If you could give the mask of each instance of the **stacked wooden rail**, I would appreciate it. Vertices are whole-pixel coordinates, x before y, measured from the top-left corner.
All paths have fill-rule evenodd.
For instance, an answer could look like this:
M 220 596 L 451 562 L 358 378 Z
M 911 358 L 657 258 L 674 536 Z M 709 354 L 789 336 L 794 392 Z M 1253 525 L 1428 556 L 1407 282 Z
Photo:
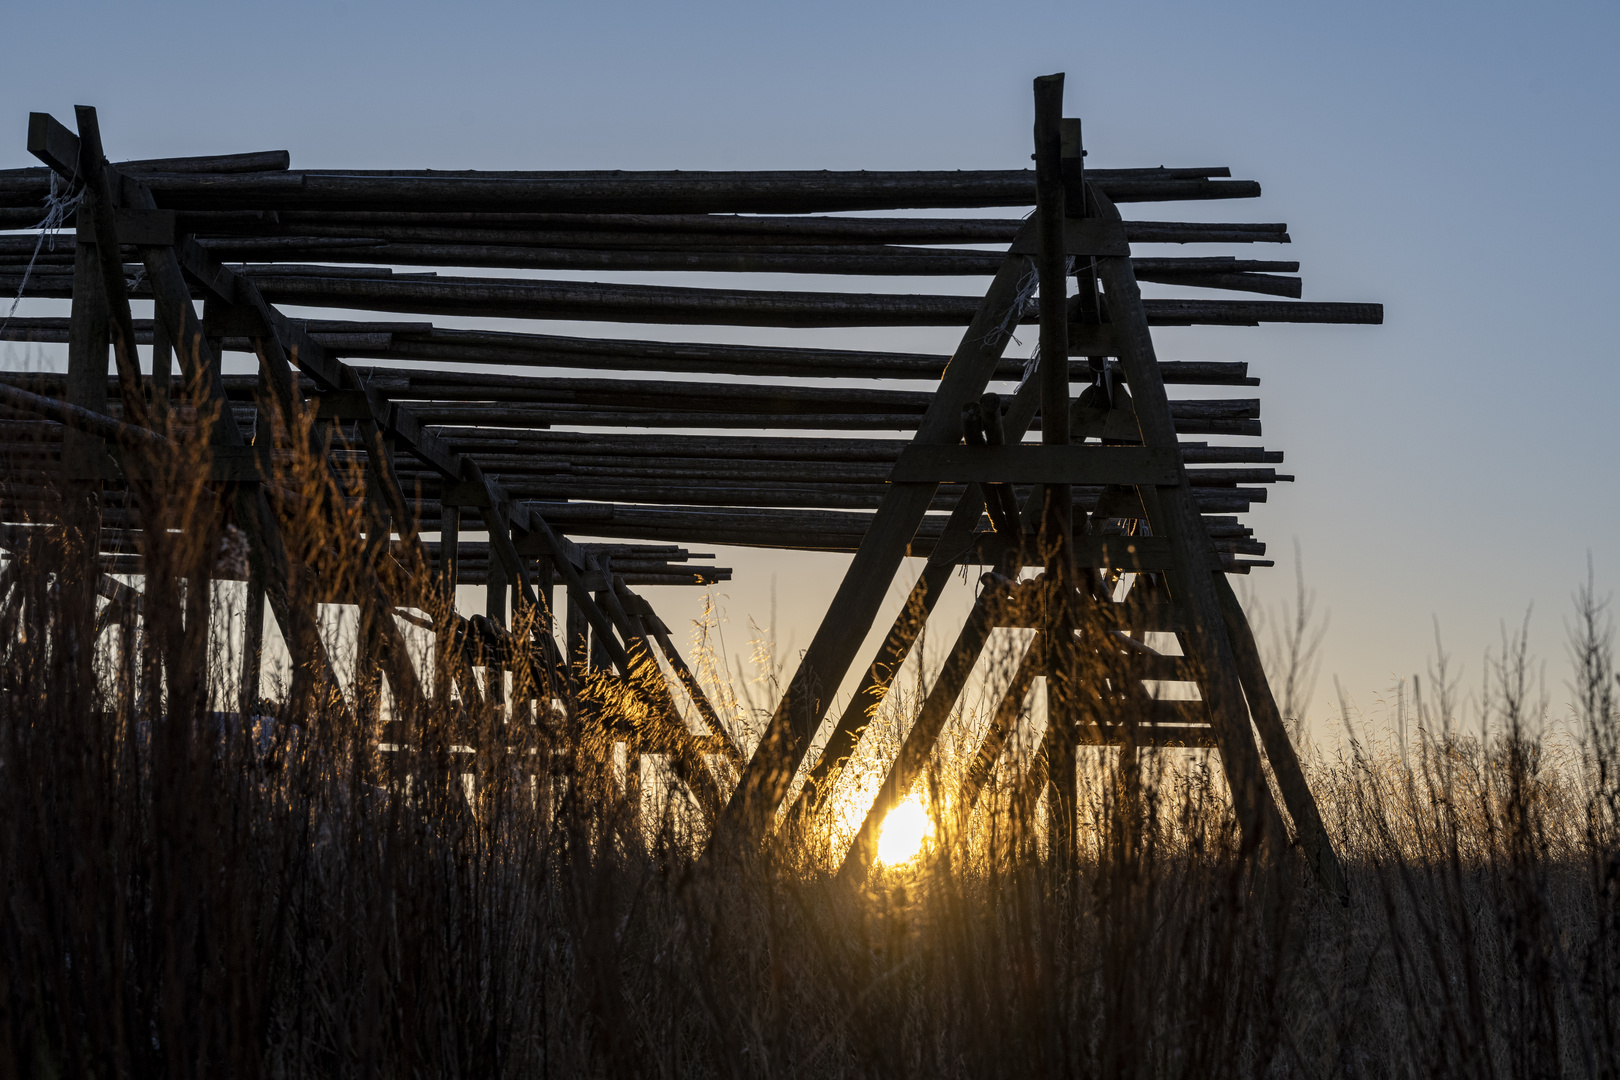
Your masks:
M 36 113 L 29 148 L 50 166 L 0 172 L 0 250 L 0 295 L 75 300 L 72 318 L 25 314 L 5 321 L 0 340 L 84 345 L 83 302 L 97 236 L 116 233 L 122 254 L 102 267 L 124 349 L 156 341 L 148 374 L 122 361 L 110 386 L 89 360 L 63 378 L 16 372 L 5 379 L 20 392 L 88 407 L 123 424 L 170 395 L 170 352 L 202 339 L 218 399 L 241 451 L 261 422 L 263 385 L 334 424 L 355 466 L 338 485 L 342 499 L 385 503 L 388 548 L 416 545 L 440 583 L 491 584 L 490 616 L 505 618 L 506 599 L 561 611 L 552 583 L 565 589 L 577 661 L 601 650 L 622 672 L 656 616 L 617 595 L 626 585 L 723 581 L 728 571 L 698 567 L 685 544 L 858 552 L 882 531 L 899 485 L 918 513 L 895 550 L 930 559 L 927 582 L 963 563 L 994 564 L 998 555 L 977 478 L 900 485 L 910 444 L 962 441 L 961 403 L 948 390 L 968 351 L 981 385 L 1009 395 L 1032 382 L 1033 361 L 1004 354 L 1020 327 L 1044 320 L 1036 232 L 1023 213 L 1038 202 L 1035 170 L 899 172 L 490 172 L 294 170 L 285 152 L 128 162 L 106 169 L 107 193 L 82 181 L 86 143 Z M 1146 326 L 1378 323 L 1379 305 L 1304 302 L 1296 261 L 1223 255 L 1137 254 L 1142 245 L 1289 243 L 1281 223 L 1139 221 L 1071 219 L 1071 248 L 1129 265 L 1134 280 L 1259 298 L 1140 297 L 1133 308 Z M 1157 383 L 1178 388 L 1165 417 L 1187 484 L 1192 524 L 1227 573 L 1269 564 L 1244 515 L 1279 480 L 1282 453 L 1258 446 L 1260 407 L 1246 363 L 1152 357 Z M 9 469 L 0 517 L 17 524 L 46 520 L 40 478 L 78 436 L 10 400 L 0 435 Z M 1084 182 L 1105 205 L 1255 198 L 1260 187 L 1221 168 L 1087 169 Z M 1073 296 L 1056 367 L 1041 361 L 1064 385 L 1136 386 L 1124 324 Z M 815 342 L 822 328 L 967 328 L 955 355 L 825 347 Z M 100 521 L 104 566 L 113 573 L 140 571 L 130 495 L 108 471 Z M 1091 416 L 1077 401 L 1048 425 L 1032 401 L 1016 435 L 1089 430 L 1099 440 L 1137 437 L 1128 408 Z M 1064 484 L 1073 520 L 1146 520 L 1147 510 L 1114 482 Z M 798 708 L 796 746 L 767 739 L 751 769 L 795 775 L 828 700 L 820 686 Z M 667 275 L 807 275 L 803 289 L 670 285 Z M 759 822 L 787 790 L 748 775 L 731 816 Z M 689 340 L 695 325 L 742 337 L 737 328 L 802 330 L 802 345 Z M 49 210 L 82 188 L 92 193 L 56 223 L 77 230 L 75 244 L 36 229 Z M 629 336 L 539 333 L 552 322 L 638 325 Z M 1002 498 L 1027 509 L 1050 484 L 1009 475 Z M 901 291 L 938 278 L 968 278 L 968 292 Z M 253 353 L 257 374 L 226 375 L 220 356 Z M 835 688 L 847 658 L 803 670 Z M 1081 554 L 1095 566 L 1118 561 L 1101 539 Z M 463 514 L 475 514 L 487 542 L 462 539 Z M 383 597 L 387 610 L 433 590 L 422 581 L 409 594 Z M 1132 556 L 1149 572 L 1157 558 L 1157 537 Z M 155 319 L 134 320 L 126 303 L 150 299 Z M 709 788 L 695 756 L 682 767 L 687 781 Z
M 677 174 L 178 172 L 160 161 L 134 166 L 172 220 L 212 256 L 233 261 L 269 302 L 425 315 L 807 327 L 965 325 L 979 303 L 973 296 L 731 290 L 400 273 L 396 265 L 899 276 L 992 274 L 1021 219 L 832 217 L 827 212 L 1030 205 L 1034 195 L 1030 172 Z M 948 358 L 940 355 L 576 337 L 374 320 L 311 320 L 307 331 L 334 355 L 414 365 L 363 371 L 368 386 L 402 402 L 458 449 L 494 457 L 520 499 L 559 503 L 557 522 L 604 537 L 854 550 L 866 521 L 847 512 L 874 509 L 895 447 L 827 438 L 824 433 L 914 431 Z M 1158 325 L 1374 320 L 1377 306 L 1242 300 L 1149 300 L 1149 319 Z M 1222 257 L 1135 259 L 1143 279 L 1291 297 L 1300 292 L 1296 262 Z M 1260 189 L 1217 168 L 1091 171 L 1116 201 L 1251 198 Z M 1278 243 L 1290 239 L 1284 225 L 1128 222 L 1125 236 L 1137 243 Z M 1258 435 L 1259 400 L 1224 396 L 1175 402 L 1177 429 L 1187 436 Z M 1280 476 L 1276 472 L 1225 468 L 1201 475 L 1209 513 L 1242 513 Z M 1166 381 L 1188 386 L 1254 385 L 1243 364 L 1171 360 L 1162 365 Z M 41 251 L 28 281 L 28 296 L 70 295 L 71 256 Z M 0 288 L 17 287 L 38 240 L 27 234 L 0 241 Z M 1274 464 L 1279 454 L 1231 446 L 1200 448 L 1209 465 Z M 657 435 L 660 428 L 814 433 L 814 447 L 786 438 Z M 62 320 L 14 320 L 4 336 L 38 342 L 65 338 Z M 19 170 L 0 189 L 39 200 L 49 191 L 45 170 Z M 524 376 L 520 368 L 686 376 L 680 379 Z M 785 381 L 885 380 L 883 389 Z M 1016 381 L 1024 365 L 1008 358 L 996 377 Z M 431 484 L 421 508 L 425 522 L 437 517 Z M 932 245 L 999 245 L 1002 252 Z M 918 383 L 919 390 L 889 389 L 897 379 Z M 242 164 L 262 167 L 270 157 L 252 154 Z M 1034 319 L 1031 300 L 1014 324 Z M 858 457 L 866 471 L 836 467 Z

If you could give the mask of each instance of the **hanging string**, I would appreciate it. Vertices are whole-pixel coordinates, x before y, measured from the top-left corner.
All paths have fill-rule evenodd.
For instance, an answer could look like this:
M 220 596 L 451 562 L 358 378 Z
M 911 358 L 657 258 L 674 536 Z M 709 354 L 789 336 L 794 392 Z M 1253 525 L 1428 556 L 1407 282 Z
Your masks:
M 1025 361 L 1017 388 L 1020 391 L 1038 369 L 1041 350 L 1039 338 L 1038 337 L 1035 346 Z
M 1025 362 L 1017 388 L 1021 390 L 1038 368 L 1041 349 L 1038 337 L 1035 347 Z M 1008 317 L 1010 319 L 1028 303 L 1034 292 L 1033 285 L 1026 296 L 1024 289 L 1026 279 L 1021 280 L 1019 297 Z M 1068 256 L 1066 260 L 1064 281 L 1074 270 L 1075 260 L 1073 256 Z M 1038 270 L 1032 257 L 1030 274 L 1038 284 Z M 1020 340 L 1008 333 L 1014 342 L 1021 345 Z M 1005 328 L 1007 319 L 1002 324 Z
M 1013 332 L 1020 320 L 1027 306 L 1036 293 L 1039 283 L 1039 273 L 1034 258 L 1028 258 L 1029 269 L 1019 280 L 1016 296 L 999 325 L 986 334 L 984 340 L 987 345 L 994 347 L 1010 339 L 1017 344 L 1022 344 Z
M 33 253 L 25 270 L 16 296 L 4 320 L 0 322 L 0 333 L 4 332 L 15 313 L 25 293 L 28 282 L 41 250 L 48 244 L 50 251 L 54 252 L 57 235 L 68 217 L 75 213 L 85 198 L 85 190 L 81 188 L 78 193 L 69 197 L 65 193 L 59 194 L 57 175 L 53 170 L 50 174 L 50 187 L 46 199 L 46 215 L 37 227 L 39 236 Z M 68 190 L 72 190 L 73 184 L 70 180 Z

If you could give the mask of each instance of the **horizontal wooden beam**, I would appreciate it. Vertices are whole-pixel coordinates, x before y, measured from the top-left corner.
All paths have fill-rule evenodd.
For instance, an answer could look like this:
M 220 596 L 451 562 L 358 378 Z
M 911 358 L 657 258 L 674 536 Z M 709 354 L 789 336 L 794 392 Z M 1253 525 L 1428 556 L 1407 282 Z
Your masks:
M 970 320 L 977 304 L 973 296 L 724 290 L 511 278 L 472 278 L 393 275 L 370 277 L 288 272 L 276 268 L 251 275 L 268 303 L 438 315 L 700 325 L 807 327 L 905 326 L 963 326 Z M 1382 304 L 1237 300 L 1150 299 L 1142 301 L 1149 325 L 1258 325 L 1269 322 L 1379 325 L 1383 320 Z M 55 270 L 31 275 L 25 285 L 20 267 L 0 267 L 0 289 L 39 298 L 71 298 L 72 274 Z M 1037 311 L 1032 301 L 1016 319 L 1018 325 L 1036 321 Z M 1118 348 L 1101 345 L 1074 351 L 1112 356 Z M 134 298 L 149 298 L 150 292 L 138 287 L 129 290 Z
M 1180 482 L 1181 466 L 1175 451 L 1140 447 L 1098 446 L 1046 446 L 1030 444 L 995 446 L 947 446 L 911 444 L 897 458 L 889 480 L 896 482 L 934 482 L 1107 485 L 1166 485 Z
M 121 173 L 137 174 L 155 172 L 188 173 L 228 173 L 261 172 L 284 170 L 290 167 L 290 154 L 284 150 L 235 154 L 128 160 L 113 163 L 113 167 Z M 24 183 L 31 181 L 48 183 L 47 168 L 32 167 L 0 170 L 0 185 Z M 49 114 L 30 114 L 30 127 L 34 124 L 33 116 L 49 116 Z M 73 134 L 65 126 L 57 124 L 61 130 Z
M 1027 206 L 1034 203 L 1034 174 L 1026 169 L 940 172 L 824 172 L 534 173 L 528 174 L 407 172 L 376 174 L 361 172 L 291 171 L 241 174 L 149 173 L 142 178 L 164 206 L 206 209 L 390 209 L 467 211 L 484 208 L 510 212 L 721 213 L 823 213 L 903 209 Z M 1179 170 L 1088 170 L 1088 179 L 1117 202 L 1257 198 L 1261 187 L 1252 181 L 1213 179 Z

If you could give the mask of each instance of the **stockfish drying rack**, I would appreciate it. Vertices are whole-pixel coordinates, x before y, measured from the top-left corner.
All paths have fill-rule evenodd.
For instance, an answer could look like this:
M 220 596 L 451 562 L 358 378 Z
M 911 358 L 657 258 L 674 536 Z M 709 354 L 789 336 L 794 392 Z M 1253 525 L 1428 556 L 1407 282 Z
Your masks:
M 1270 564 L 1243 515 L 1278 481 L 1282 453 L 1258 446 L 1260 401 L 1229 390 L 1258 385 L 1243 362 L 1157 359 L 1152 327 L 1381 322 L 1380 304 L 1302 302 L 1298 263 L 1269 257 L 1135 254 L 1142 245 L 1285 245 L 1285 224 L 1126 220 L 1123 205 L 1257 198 L 1260 186 L 1220 168 L 1091 168 L 1076 120 L 1061 119 L 1061 75 L 1036 81 L 1035 169 L 890 172 L 494 172 L 294 170 L 286 152 L 107 163 L 95 109 L 80 107 L 74 132 L 47 114 L 31 114 L 27 148 L 44 166 L 1 172 L 0 295 L 72 300 L 68 317 L 11 316 L 0 340 L 68 344 L 66 374 L 7 373 L 0 388 L 7 451 L 0 515 L 8 547 L 45 528 L 96 537 L 98 589 L 116 604 L 143 573 L 139 494 L 123 470 L 161 435 L 180 399 L 216 409 L 208 477 L 248 556 L 215 572 L 250 582 L 243 708 L 256 698 L 265 603 L 300 665 L 332 677 L 312 621 L 317 600 L 357 603 L 365 616 L 361 662 L 405 713 L 425 695 L 397 619 L 464 641 L 467 666 L 436 683 L 476 696 L 481 665 L 488 704 L 541 724 L 550 711 L 502 700 L 519 610 L 538 660 L 523 697 L 544 700 L 592 666 L 623 677 L 652 656 L 695 706 L 692 725 L 670 711 L 662 743 L 725 839 L 755 846 L 775 827 L 799 777 L 788 821 L 815 815 L 956 568 L 985 566 L 978 599 L 848 855 L 846 870 L 865 868 L 883 815 L 915 785 L 992 629 L 1013 624 L 1037 631 L 957 800 L 972 805 L 1038 677 L 1045 677 L 1051 718 L 1040 749 L 1057 850 L 1073 842 L 1076 746 L 1217 746 L 1245 834 L 1285 833 L 1261 764 L 1268 760 L 1300 845 L 1329 882 L 1339 873 L 1227 576 Z M 730 577 L 687 544 L 854 553 L 851 565 L 758 746 L 746 759 L 638 586 L 713 583 Z M 350 466 L 370 569 L 340 597 L 294 587 L 310 574 L 279 539 L 287 506 L 271 476 L 295 415 L 326 429 L 333 470 Z M 951 355 L 691 339 L 739 337 L 739 328 L 961 328 Z M 927 559 L 908 602 L 844 708 L 827 714 L 907 555 Z M 866 289 L 713 288 L 579 279 L 666 274 L 841 276 Z M 872 290 L 882 277 L 989 279 L 972 296 Z M 532 333 L 546 320 L 656 327 L 621 338 Z M 1143 298 L 1139 282 L 1250 294 L 1243 298 Z M 1197 701 L 1152 701 L 1143 680 L 1196 682 Z M 469 619 L 454 610 L 455 584 L 486 585 L 486 611 Z M 1019 327 L 1039 325 L 1035 356 L 1007 355 Z M 1177 633 L 1183 656 L 1166 655 L 1143 642 L 1146 632 Z M 253 374 L 225 374 L 220 358 L 235 351 L 255 358 Z M 717 756 L 741 770 L 729 796 L 719 789 Z M 289 318 L 280 308 L 333 309 L 341 318 Z M 832 724 L 814 765 L 803 768 L 824 720 Z M 1168 388 L 1218 388 L 1210 397 L 1169 396 Z M 133 319 L 131 301 L 150 301 L 153 318 Z

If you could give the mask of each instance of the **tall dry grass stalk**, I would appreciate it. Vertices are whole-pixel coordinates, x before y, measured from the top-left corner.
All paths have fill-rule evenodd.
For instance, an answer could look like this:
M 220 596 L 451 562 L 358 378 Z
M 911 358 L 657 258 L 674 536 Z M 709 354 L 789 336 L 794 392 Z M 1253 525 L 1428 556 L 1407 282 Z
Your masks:
M 944 760 L 918 784 L 934 811 L 936 841 L 913 861 L 859 878 L 828 873 L 841 853 L 832 825 L 777 845 L 752 862 L 696 861 L 701 832 L 651 769 L 638 786 L 614 755 L 639 705 L 610 679 L 582 679 L 555 712 L 501 722 L 444 692 L 427 696 L 409 754 L 384 750 L 376 716 L 305 671 L 276 703 L 221 713 L 239 661 L 219 639 L 210 651 L 207 576 L 218 549 L 212 491 L 179 462 L 147 487 L 154 517 L 176 531 L 144 534 L 149 574 L 140 612 L 85 603 L 91 554 L 59 531 L 15 552 L 0 573 L 0 1067 L 14 1076 L 1056 1076 L 1615 1076 L 1620 1037 L 1620 718 L 1616 718 L 1612 631 L 1590 586 L 1580 593 L 1571 641 L 1582 746 L 1561 758 L 1536 737 L 1542 709 L 1524 636 L 1509 640 L 1486 686 L 1482 734 L 1468 736 L 1445 707 L 1426 702 L 1412 753 L 1354 743 L 1345 757 L 1308 766 L 1352 883 L 1348 909 L 1317 894 L 1300 865 L 1277 877 L 1241 844 L 1218 766 L 1201 752 L 1147 754 L 1140 785 L 1123 785 L 1113 752 L 1089 758 L 1077 864 L 1046 858 L 1036 754 L 1009 753 L 971 814 L 955 814 L 948 799 L 966 766 Z M 320 474 L 292 472 L 279 510 L 292 554 L 333 574 L 364 558 L 358 522 L 333 521 Z M 917 693 L 902 687 L 890 703 L 901 729 Z M 746 721 L 746 689 L 721 702 Z

